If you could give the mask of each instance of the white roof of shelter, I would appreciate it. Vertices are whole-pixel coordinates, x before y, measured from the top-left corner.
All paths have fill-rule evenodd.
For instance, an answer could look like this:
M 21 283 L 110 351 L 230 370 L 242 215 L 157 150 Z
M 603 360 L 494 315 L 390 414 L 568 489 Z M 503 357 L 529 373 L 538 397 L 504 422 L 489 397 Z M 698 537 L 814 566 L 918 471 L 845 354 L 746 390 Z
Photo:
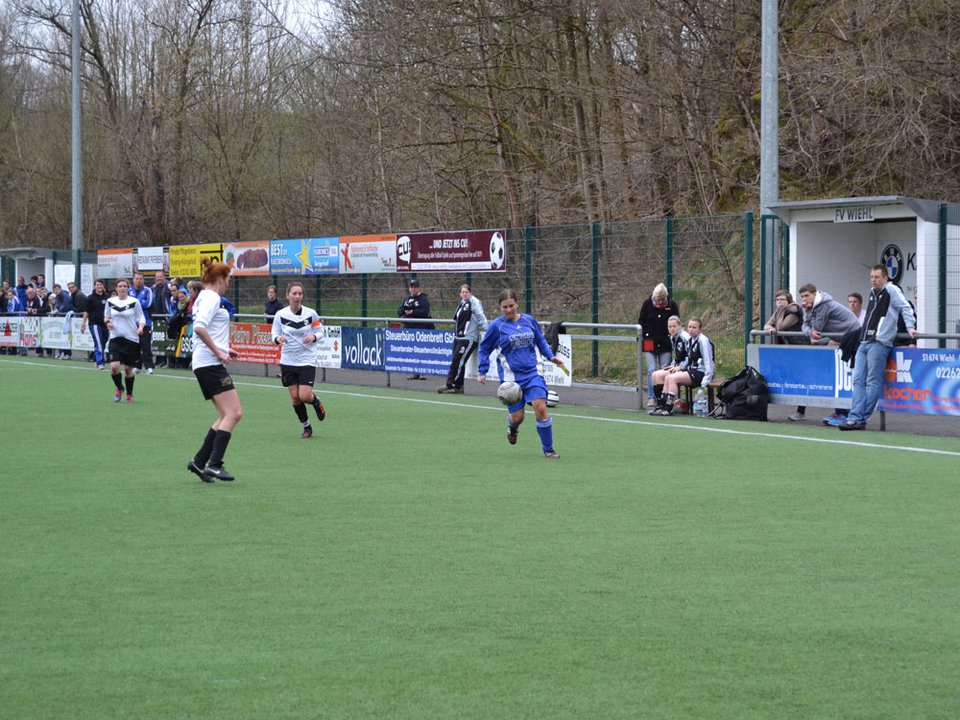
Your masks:
M 807 210 L 821 210 L 848 206 L 869 207 L 898 205 L 910 211 L 915 215 L 925 221 L 936 223 L 939 219 L 939 209 L 942 202 L 898 196 L 872 196 L 863 197 L 794 201 L 778 203 L 770 206 L 771 210 L 785 222 L 790 223 L 793 212 Z
M 55 250 L 47 248 L 23 247 L 18 248 L 0 248 L 0 255 L 10 257 L 16 260 L 28 260 L 44 258 L 53 258 Z

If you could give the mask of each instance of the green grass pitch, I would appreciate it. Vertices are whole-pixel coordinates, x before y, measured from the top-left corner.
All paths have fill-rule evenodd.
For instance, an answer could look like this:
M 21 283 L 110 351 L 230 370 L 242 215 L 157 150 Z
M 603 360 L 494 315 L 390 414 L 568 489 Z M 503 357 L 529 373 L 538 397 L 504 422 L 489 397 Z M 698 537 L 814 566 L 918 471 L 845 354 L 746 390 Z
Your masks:
M 0 358 L 3 466 L 0 494 L 0 717 L 13 719 L 352 718 L 710 718 L 944 718 L 960 717 L 960 484 L 960 450 L 955 439 L 864 433 L 845 439 L 832 430 L 675 418 L 561 405 L 553 414 L 558 461 L 543 459 L 531 416 L 514 447 L 505 441 L 505 412 L 491 398 L 436 396 L 388 389 L 318 385 L 329 416 L 305 442 L 278 380 L 237 378 L 245 412 L 225 459 L 237 482 L 204 485 L 184 469 L 215 415 L 186 371 L 137 378 L 135 404 L 113 404 L 110 378 L 86 364 Z

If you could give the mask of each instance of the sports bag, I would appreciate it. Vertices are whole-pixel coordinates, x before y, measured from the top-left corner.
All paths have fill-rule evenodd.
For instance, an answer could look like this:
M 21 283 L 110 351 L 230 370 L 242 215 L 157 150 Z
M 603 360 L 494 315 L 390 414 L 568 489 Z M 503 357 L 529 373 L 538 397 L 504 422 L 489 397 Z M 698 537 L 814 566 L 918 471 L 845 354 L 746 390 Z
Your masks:
M 747 366 L 733 376 L 722 383 L 717 392 L 717 398 L 721 405 L 722 412 L 716 414 L 727 419 L 754 420 L 766 421 L 770 394 L 765 378 L 753 367 Z

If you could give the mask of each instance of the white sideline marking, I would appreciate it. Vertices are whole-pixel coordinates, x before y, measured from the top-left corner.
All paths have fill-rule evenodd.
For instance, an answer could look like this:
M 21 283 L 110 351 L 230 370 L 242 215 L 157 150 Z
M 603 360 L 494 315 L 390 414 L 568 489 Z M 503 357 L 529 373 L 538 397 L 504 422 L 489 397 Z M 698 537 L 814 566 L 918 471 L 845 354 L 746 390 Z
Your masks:
M 551 412 L 552 417 L 632 425 L 644 427 L 668 428 L 781 440 L 786 440 L 908 452 L 955 457 L 960 457 L 960 451 L 953 451 L 907 446 L 874 444 L 869 442 L 800 436 L 695 425 L 658 422 L 626 418 L 612 418 Z M 504 412 L 500 407 L 438 400 L 389 396 L 358 392 L 330 390 L 328 384 L 320 384 L 324 395 L 331 395 L 432 405 L 448 406 L 498 412 Z M 0 363 L 26 365 L 55 370 L 63 369 L 93 372 L 98 372 L 95 367 L 73 367 L 26 360 L 16 360 L 0 358 Z M 255 382 L 234 381 L 236 386 L 286 391 L 281 385 Z M 177 380 L 195 382 L 195 377 L 153 374 L 151 379 Z

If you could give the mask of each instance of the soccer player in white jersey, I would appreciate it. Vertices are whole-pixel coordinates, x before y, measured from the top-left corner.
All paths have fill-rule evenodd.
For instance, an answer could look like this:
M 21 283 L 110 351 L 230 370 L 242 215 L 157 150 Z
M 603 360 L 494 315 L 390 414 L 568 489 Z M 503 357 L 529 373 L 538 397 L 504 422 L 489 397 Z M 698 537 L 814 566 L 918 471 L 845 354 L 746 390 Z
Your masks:
M 217 418 L 209 430 L 200 449 L 187 465 L 187 469 L 200 477 L 204 482 L 211 483 L 216 479 L 233 482 L 234 478 L 223 466 L 223 459 L 234 429 L 243 415 L 239 396 L 225 365 L 239 353 L 230 349 L 229 312 L 221 304 L 221 295 L 226 291 L 229 281 L 230 268 L 226 263 L 214 262 L 207 258 L 201 261 L 203 287 L 193 306 L 194 323 L 193 330 L 195 339 L 191 365 L 205 399 L 212 400 L 217 411 Z
M 490 355 L 496 348 L 504 356 L 517 382 L 523 390 L 523 396 L 517 403 L 508 407 L 508 442 L 516 445 L 519 425 L 524 421 L 525 404 L 529 403 L 533 407 L 536 419 L 536 429 L 541 441 L 542 450 L 546 458 L 553 459 L 560 457 L 553 447 L 552 421 L 546 405 L 547 389 L 545 381 L 539 370 L 539 355 L 563 369 L 564 365 L 562 358 L 554 356 L 535 318 L 520 312 L 516 295 L 512 289 L 506 289 L 499 295 L 499 304 L 502 315 L 491 322 L 479 347 L 478 380 L 482 385 L 490 368 Z
M 281 347 L 281 383 L 289 391 L 294 411 L 303 428 L 301 438 L 311 438 L 313 432 L 306 408 L 307 403 L 313 406 L 319 421 L 325 420 L 325 409 L 313 390 L 316 372 L 318 353 L 317 343 L 320 335 L 322 324 L 315 310 L 303 305 L 304 287 L 299 281 L 288 284 L 286 297 L 289 305 L 275 314 L 272 327 L 273 342 Z
M 129 282 L 125 279 L 119 279 L 116 283 L 117 296 L 108 299 L 104 308 L 104 320 L 109 333 L 109 351 L 111 358 L 111 376 L 116 389 L 113 400 L 117 403 L 121 401 L 124 387 L 121 383 L 120 364 L 124 365 L 126 396 L 126 403 L 133 403 L 133 390 L 135 378 L 134 369 L 140 358 L 140 338 L 145 328 L 145 318 L 138 299 L 128 296 Z

